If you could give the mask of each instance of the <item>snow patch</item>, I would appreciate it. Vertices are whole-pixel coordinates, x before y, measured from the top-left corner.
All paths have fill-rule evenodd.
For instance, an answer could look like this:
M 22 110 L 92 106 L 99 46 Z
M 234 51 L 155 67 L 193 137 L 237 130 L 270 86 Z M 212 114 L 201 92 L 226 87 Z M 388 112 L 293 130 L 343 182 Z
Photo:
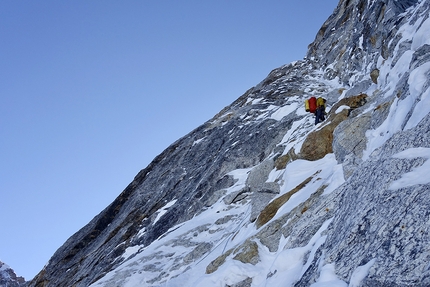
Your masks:
M 344 175 L 343 168 L 342 164 L 338 164 L 332 167 L 333 172 L 329 179 L 326 181 L 330 184 L 325 188 L 323 195 L 328 195 L 342 185 L 345 181 Z
M 292 103 L 292 104 L 281 107 L 273 113 L 272 114 L 270 118 L 279 121 L 286 116 L 292 112 L 296 111 L 298 104 L 296 103 Z
M 193 146 L 194 146 L 198 144 L 204 140 L 204 138 L 200 138 L 202 139 L 195 140 L 192 145 Z
M 121 257 L 124 259 L 126 259 L 133 255 L 137 253 L 141 247 L 139 246 L 130 246 L 132 247 L 128 247 L 124 252 Z
M 419 167 L 413 168 L 411 172 L 406 173 L 402 175 L 400 179 L 393 181 L 388 189 L 394 190 L 419 184 L 425 184 L 430 183 L 430 177 L 428 176 L 430 173 L 430 160 L 426 160 L 423 165 Z M 430 159 L 430 148 L 411 148 L 396 154 L 392 158 L 405 159 L 411 159 L 419 157 Z
M 337 114 L 343 111 L 344 110 L 348 109 L 349 111 L 350 107 L 346 105 L 342 105 L 336 109 L 335 114 Z
M 156 218 L 152 224 L 154 225 L 167 211 L 169 208 L 175 204 L 177 200 L 175 200 L 177 199 L 173 200 L 168 203 L 162 208 L 159 210 L 158 211 L 157 217 Z
M 357 267 L 354 271 L 351 276 L 350 282 L 348 286 L 349 287 L 357 287 L 361 286 L 361 282 L 368 276 L 370 268 L 373 266 L 376 261 L 376 259 L 371 259 L 367 264 Z
M 309 286 L 314 287 L 346 287 L 349 285 L 343 281 L 338 278 L 335 272 L 335 265 L 333 264 L 326 264 L 321 268 L 320 275 L 316 283 L 315 283 Z
M 429 18 L 427 19 L 426 19 L 418 30 L 413 30 L 414 36 L 413 34 L 413 39 L 411 49 L 416 50 L 422 46 L 426 44 L 430 44 L 430 37 L 429 39 L 430 31 L 430 18 Z M 422 19 L 419 19 L 421 20 L 416 22 L 416 25 L 421 23 Z

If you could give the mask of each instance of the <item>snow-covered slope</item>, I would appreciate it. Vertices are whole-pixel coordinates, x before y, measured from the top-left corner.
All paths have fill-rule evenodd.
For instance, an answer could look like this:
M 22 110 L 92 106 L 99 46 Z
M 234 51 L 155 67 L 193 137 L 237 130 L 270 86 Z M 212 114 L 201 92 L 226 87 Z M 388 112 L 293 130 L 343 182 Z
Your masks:
M 430 149 L 430 0 L 342 0 L 318 33 L 305 59 L 280 67 L 209 121 L 173 144 L 137 175 L 135 179 L 112 204 L 66 242 L 54 255 L 43 271 L 31 282 L 30 286 L 345 286 L 429 286 L 430 238 L 429 229 Z M 326 97 L 328 117 L 322 124 L 314 125 L 314 116 L 304 111 L 303 102 L 310 95 Z
M 25 279 L 22 277 L 18 277 L 12 269 L 6 264 L 0 261 L 0 287 L 20 287 L 25 286 Z

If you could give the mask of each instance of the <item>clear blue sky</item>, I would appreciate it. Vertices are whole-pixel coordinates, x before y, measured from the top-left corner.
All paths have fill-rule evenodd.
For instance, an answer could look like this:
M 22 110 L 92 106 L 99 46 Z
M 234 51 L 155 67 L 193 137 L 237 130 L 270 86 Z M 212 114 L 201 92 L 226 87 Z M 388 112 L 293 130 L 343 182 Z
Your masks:
M 309 43 L 313 41 L 318 30 L 337 5 L 338 0 L 234 1 L 219 0 L 215 1 L 21 1 L 5 0 L 0 2 L 0 206 L 1 233 L 0 240 L 0 260 L 11 266 L 18 275 L 31 279 L 48 261 L 65 240 L 87 223 L 118 196 L 140 170 L 169 145 L 203 123 L 259 82 L 273 69 L 304 57 Z

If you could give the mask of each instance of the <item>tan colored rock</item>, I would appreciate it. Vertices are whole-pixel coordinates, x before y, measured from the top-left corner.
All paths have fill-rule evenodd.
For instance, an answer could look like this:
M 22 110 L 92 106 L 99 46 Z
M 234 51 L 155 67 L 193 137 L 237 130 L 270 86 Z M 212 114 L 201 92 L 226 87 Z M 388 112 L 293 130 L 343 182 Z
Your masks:
M 298 157 L 295 153 L 294 148 L 291 148 L 288 152 L 288 153 L 279 157 L 275 160 L 275 166 L 277 170 L 285 169 L 287 164 L 290 162 L 295 160 L 299 158 Z
M 258 247 L 257 243 L 253 241 L 247 240 L 244 244 L 238 247 L 234 252 L 234 254 L 237 254 L 232 258 L 246 264 L 249 263 L 253 265 L 257 264 L 260 261 L 259 256 Z
M 367 102 L 367 97 L 369 97 L 365 94 L 359 94 L 359 95 L 341 99 L 341 100 L 334 104 L 329 113 L 329 117 L 333 115 L 337 110 L 340 106 L 346 105 L 352 109 L 358 108 L 362 106 Z
M 301 189 L 308 183 L 312 180 L 311 179 L 316 175 L 314 173 L 314 175 L 308 178 L 298 185 L 295 188 L 270 202 L 262 211 L 256 221 L 256 225 L 257 229 L 264 225 L 274 217 L 281 206 L 282 207 L 290 198 L 290 197 Z
M 345 109 L 336 114 L 338 108 L 344 105 L 349 107 L 350 109 L 354 109 L 360 107 L 366 103 L 367 94 L 361 94 L 356 96 L 345 98 L 341 100 L 332 107 L 328 115 L 327 119 L 323 124 L 322 128 L 310 133 L 305 140 L 302 146 L 298 158 L 314 161 L 322 158 L 326 155 L 333 152 L 332 146 L 333 142 L 333 131 L 341 122 L 348 118 L 350 111 L 349 109 Z
M 378 82 L 377 80 L 379 76 L 379 71 L 378 69 L 374 69 L 370 74 L 371 79 L 373 83 L 377 84 Z
M 302 159 L 313 161 L 323 158 L 326 155 L 333 152 L 332 146 L 333 140 L 333 132 L 336 127 L 344 120 L 348 117 L 349 110 L 346 109 L 341 112 L 337 114 L 332 115 L 327 120 L 327 124 L 320 129 L 310 133 L 305 140 L 301 148 L 299 156 Z
M 248 240 L 241 245 L 234 249 L 230 249 L 220 256 L 211 262 L 206 268 L 206 274 L 210 274 L 218 270 L 219 267 L 225 263 L 227 257 L 233 253 L 235 256 L 232 258 L 246 264 L 249 263 L 254 265 L 258 263 L 260 259 L 259 258 L 258 246 L 256 242 Z
M 229 250 L 211 262 L 206 268 L 206 274 L 210 274 L 216 271 L 220 266 L 224 264 L 227 257 L 231 254 L 233 250 L 231 249 Z

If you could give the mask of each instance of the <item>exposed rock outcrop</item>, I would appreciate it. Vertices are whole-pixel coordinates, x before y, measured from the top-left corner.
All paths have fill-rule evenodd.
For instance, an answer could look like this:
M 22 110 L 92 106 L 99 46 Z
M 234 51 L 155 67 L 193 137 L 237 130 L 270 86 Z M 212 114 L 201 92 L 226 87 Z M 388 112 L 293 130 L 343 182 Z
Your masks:
M 293 189 L 272 201 L 267 205 L 265 207 L 262 211 L 257 219 L 256 223 L 256 227 L 259 228 L 266 223 L 272 219 L 280 207 L 288 201 L 292 195 L 299 191 L 307 184 L 312 180 L 312 177 L 309 177 Z
M 363 94 L 342 99 L 333 106 L 328 114 L 327 122 L 324 122 L 322 127 L 310 133 L 306 138 L 301 148 L 300 153 L 297 157 L 298 158 L 314 161 L 322 158 L 326 155 L 333 152 L 333 145 L 334 131 L 338 125 L 351 116 L 351 109 L 355 109 L 363 106 L 366 102 L 367 95 Z M 344 133 L 347 138 L 351 135 L 348 133 Z
M 392 156 L 409 148 L 415 148 L 426 142 L 425 146 L 430 147 L 428 140 L 430 136 L 430 114 L 416 128 L 396 134 L 374 153 L 371 159 L 361 164 L 360 168 L 340 190 L 341 198 L 338 206 L 339 210 L 332 222 L 324 249 L 326 262 L 337 262 L 337 273 L 346 281 L 350 278 L 354 270 L 353 266 L 362 266 L 376 258 L 368 276 L 360 286 L 430 286 L 430 271 L 426 268 L 430 255 L 428 245 L 429 235 L 425 228 L 428 224 L 428 212 L 426 207 L 429 203 L 430 199 L 428 195 L 430 184 L 414 185 L 397 190 L 389 188 L 392 182 L 415 167 L 423 164 L 423 158 L 403 159 L 398 159 Z M 312 265 L 303 278 L 296 286 L 308 286 L 317 279 L 317 265 Z M 314 259 L 315 263 L 322 258 L 322 254 Z
M 25 285 L 25 279 L 22 277 L 20 277 L 15 274 L 14 270 L 4 263 L 0 261 L 0 286 L 9 287 L 24 287 Z

